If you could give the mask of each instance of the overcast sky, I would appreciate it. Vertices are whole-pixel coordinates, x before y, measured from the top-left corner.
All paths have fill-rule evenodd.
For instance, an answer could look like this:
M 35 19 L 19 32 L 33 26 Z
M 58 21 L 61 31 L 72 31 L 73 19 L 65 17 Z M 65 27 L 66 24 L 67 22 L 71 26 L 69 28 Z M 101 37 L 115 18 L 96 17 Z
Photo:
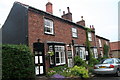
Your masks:
M 98 35 L 105 38 L 109 39 L 111 42 L 116 41 L 118 41 L 118 3 L 120 0 L 17 0 L 17 1 L 28 5 L 44 11 L 45 11 L 45 6 L 48 1 L 52 2 L 53 6 L 53 14 L 60 17 L 60 15 L 61 15 L 63 11 L 67 12 L 67 7 L 70 7 L 70 11 L 72 12 L 73 22 L 77 22 L 77 21 L 81 20 L 81 16 L 83 16 L 85 21 L 86 21 L 86 26 L 89 27 L 90 25 L 94 25 L 96 33 L 96 35 Z M 14 0 L 7 0 L 9 1 L 4 0 L 0 0 L 0 28 L 3 25 L 12 7 L 14 2 L 16 1 Z M 61 13 L 60 11 L 61 8 Z

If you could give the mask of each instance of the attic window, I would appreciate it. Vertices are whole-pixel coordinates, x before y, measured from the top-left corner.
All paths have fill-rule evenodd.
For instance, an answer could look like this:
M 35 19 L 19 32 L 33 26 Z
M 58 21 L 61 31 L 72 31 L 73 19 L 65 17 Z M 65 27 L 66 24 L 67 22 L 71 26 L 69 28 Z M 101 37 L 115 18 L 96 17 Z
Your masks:
M 53 34 L 54 33 L 53 26 L 53 21 L 48 19 L 44 19 L 44 30 L 46 34 Z

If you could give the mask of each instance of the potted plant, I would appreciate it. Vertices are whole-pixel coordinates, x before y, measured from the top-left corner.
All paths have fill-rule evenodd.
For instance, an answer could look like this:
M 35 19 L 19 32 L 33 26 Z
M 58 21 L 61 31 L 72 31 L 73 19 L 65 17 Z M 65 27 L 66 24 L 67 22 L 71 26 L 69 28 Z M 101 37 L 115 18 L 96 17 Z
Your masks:
M 49 56 L 53 56 L 54 54 L 54 52 L 52 51 L 48 51 Z

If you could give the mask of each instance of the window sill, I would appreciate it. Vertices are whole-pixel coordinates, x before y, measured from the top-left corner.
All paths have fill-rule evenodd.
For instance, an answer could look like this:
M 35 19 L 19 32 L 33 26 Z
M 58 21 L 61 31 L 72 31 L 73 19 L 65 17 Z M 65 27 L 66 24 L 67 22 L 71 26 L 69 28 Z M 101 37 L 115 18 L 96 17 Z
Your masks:
M 74 38 L 78 39 L 78 37 L 71 37 Z
M 55 34 L 43 33 L 46 35 L 56 36 L 55 35 Z
M 56 66 L 65 65 L 67 63 L 58 63 L 60 64 L 56 64 Z

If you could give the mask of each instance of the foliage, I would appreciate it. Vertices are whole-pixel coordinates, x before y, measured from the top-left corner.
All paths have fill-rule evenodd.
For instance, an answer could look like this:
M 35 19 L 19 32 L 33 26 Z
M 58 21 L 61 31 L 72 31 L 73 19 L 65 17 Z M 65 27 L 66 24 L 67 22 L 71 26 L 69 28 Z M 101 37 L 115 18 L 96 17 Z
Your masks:
M 95 64 L 99 63 L 99 61 L 95 58 L 92 57 L 90 60 L 89 66 L 93 67 Z
M 49 51 L 48 53 L 51 57 L 52 55 L 53 57 L 54 53 L 53 51 Z
M 105 44 L 104 43 L 103 49 L 104 57 L 107 58 L 108 58 L 109 46 Z
M 47 74 L 47 76 L 52 76 L 52 74 L 56 74 L 57 72 L 59 74 L 64 73 L 62 72 L 68 69 L 67 65 L 63 65 L 65 66 L 58 66 L 53 68 L 49 68 Z M 51 71 L 52 71 L 52 72 L 51 73 Z
M 75 67 L 71 68 L 71 74 L 75 76 L 79 76 L 85 78 L 89 78 L 88 71 L 85 67 L 79 66 L 81 67 L 77 66 L 73 66 Z
M 24 79 L 32 79 L 30 78 L 34 79 L 35 78 L 34 67 L 33 56 L 30 51 L 30 50 L 27 46 L 23 45 L 2 45 L 2 78 L 7 80 L 11 79 L 15 79 L 19 80 Z
M 99 57 L 98 60 L 99 62 L 104 59 L 106 59 L 106 57 Z
M 89 40 L 88 37 L 88 32 L 91 32 L 91 29 L 87 28 L 85 29 L 87 29 L 86 32 L 86 43 L 85 43 L 87 48 L 88 54 L 88 64 L 90 63 L 90 59 L 92 58 L 91 48 L 90 50 L 91 45 Z
M 87 66 L 86 62 L 79 57 L 80 56 L 75 56 L 74 59 L 74 64 L 78 66 L 82 66 L 87 67 Z
M 59 74 L 66 77 L 79 77 L 88 78 L 89 77 L 88 72 L 88 70 L 84 67 L 80 66 L 82 67 L 74 66 L 73 68 L 69 68 L 65 66 L 57 66 L 59 67 L 50 68 L 48 71 L 47 76 L 51 77 L 52 75 Z
M 50 77 L 51 76 L 58 73 L 55 72 L 57 71 L 51 70 L 49 71 L 48 71 L 47 75 Z
M 95 31 L 93 29 L 86 27 L 85 27 L 88 32 Z

